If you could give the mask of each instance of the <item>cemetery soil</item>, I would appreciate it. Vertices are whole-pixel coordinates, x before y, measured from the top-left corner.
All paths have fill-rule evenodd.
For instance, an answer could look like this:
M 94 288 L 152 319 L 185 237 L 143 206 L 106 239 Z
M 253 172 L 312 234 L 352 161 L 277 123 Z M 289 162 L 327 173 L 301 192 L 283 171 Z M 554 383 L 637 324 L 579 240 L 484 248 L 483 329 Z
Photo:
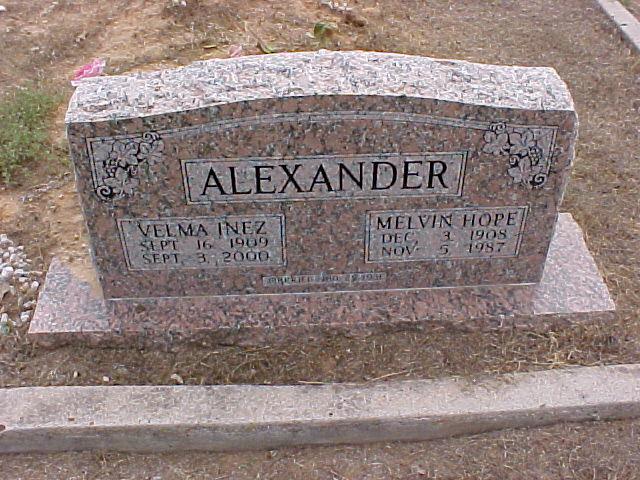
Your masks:
M 68 348 L 49 351 L 30 345 L 25 338 L 26 326 L 0 339 L 0 387 L 31 385 L 270 383 L 356 382 L 455 375 L 470 376 L 492 373 L 640 361 L 640 172 L 636 155 L 640 148 L 637 121 L 640 105 L 640 57 L 626 46 L 592 0 L 506 2 L 495 0 L 349 2 L 355 13 L 343 14 L 312 0 L 284 2 L 187 0 L 187 7 L 171 7 L 171 1 L 2 1 L 8 10 L 0 15 L 0 93 L 33 80 L 70 96 L 69 79 L 75 68 L 99 56 L 107 58 L 109 74 L 180 65 L 199 59 L 226 56 L 230 45 L 243 45 L 244 54 L 258 54 L 271 48 L 294 51 L 318 49 L 321 43 L 307 35 L 318 20 L 335 21 L 339 31 L 320 40 L 325 48 L 379 50 L 500 64 L 553 65 L 572 90 L 581 123 L 575 167 L 562 210 L 571 212 L 584 230 L 588 244 L 619 308 L 616 321 L 605 325 L 586 325 L 543 332 L 509 331 L 482 333 L 406 330 L 356 338 L 340 336 L 296 344 L 273 343 L 262 347 L 178 347 L 174 351 Z M 397 446 L 346 447 L 216 456 L 205 454 L 141 456 L 83 454 L 43 456 L 7 456 L 0 463 L 10 478 L 255 478 L 363 478 L 416 478 L 634 478 L 638 470 L 638 422 L 614 422 L 497 433 L 470 438 Z M 12 185 L 0 188 L 0 231 L 22 245 L 43 272 L 56 254 L 72 262 L 86 246 L 87 240 L 68 166 L 60 155 L 30 162 Z M 63 148 L 63 104 L 50 122 L 51 143 Z
M 301 480 L 323 479 L 340 480 L 380 479 L 427 480 L 475 480 L 479 479 L 524 480 L 570 479 L 575 480 L 609 479 L 626 480 L 637 479 L 640 465 L 640 452 L 631 450 L 638 442 L 639 421 L 623 422 L 597 422 L 575 425 L 558 425 L 542 428 L 505 431 L 469 437 L 418 443 L 285 449 L 271 452 L 246 452 L 230 454 L 195 453 L 147 454 L 101 454 L 76 452 L 50 455 L 7 455 L 0 458 L 3 473 L 10 479 L 32 479 L 39 478 L 73 480 L 95 479 L 108 480 L 138 479 L 181 480 L 187 479 L 232 480 L 247 478 Z
M 619 311 L 616 321 L 605 325 L 595 324 L 537 332 L 519 330 L 482 333 L 408 329 L 381 333 L 362 338 L 336 336 L 295 344 L 274 342 L 260 347 L 177 347 L 171 351 L 153 350 L 62 348 L 51 352 L 27 344 L 24 327 L 0 339 L 0 386 L 118 384 L 194 384 L 243 383 L 352 382 L 545 369 L 574 365 L 635 362 L 640 360 L 640 288 L 639 171 L 636 158 L 640 145 L 636 120 L 640 106 L 639 59 L 621 41 L 599 10 L 587 0 L 556 2 L 534 0 L 522 5 L 480 1 L 438 2 L 356 2 L 352 14 L 341 13 L 314 1 L 297 1 L 293 7 L 254 1 L 200 1 L 188 2 L 188 7 L 172 7 L 170 2 L 8 2 L 6 15 L 0 18 L 6 33 L 0 40 L 3 52 L 13 52 L 0 58 L 0 89 L 7 91 L 34 78 L 42 85 L 70 95 L 68 80 L 74 68 L 98 56 L 106 57 L 110 74 L 186 64 L 198 59 L 227 56 L 228 45 L 243 44 L 244 54 L 258 54 L 267 47 L 293 51 L 326 48 L 382 50 L 500 64 L 549 65 L 557 69 L 574 95 L 581 124 L 574 171 L 562 209 L 571 212 L 584 229 L 588 244 L 614 296 Z M 87 239 L 68 165 L 53 157 L 30 162 L 12 185 L 2 187 L 0 194 L 0 230 L 25 248 L 43 272 L 55 255 L 72 262 L 86 247 Z M 64 146 L 63 103 L 50 122 L 52 145 Z M 319 20 L 335 21 L 338 31 L 320 42 L 307 35 Z M 145 30 L 135 28 L 144 17 Z
M 631 12 L 636 18 L 640 20 L 640 0 L 627 0 L 622 2 L 623 5 Z

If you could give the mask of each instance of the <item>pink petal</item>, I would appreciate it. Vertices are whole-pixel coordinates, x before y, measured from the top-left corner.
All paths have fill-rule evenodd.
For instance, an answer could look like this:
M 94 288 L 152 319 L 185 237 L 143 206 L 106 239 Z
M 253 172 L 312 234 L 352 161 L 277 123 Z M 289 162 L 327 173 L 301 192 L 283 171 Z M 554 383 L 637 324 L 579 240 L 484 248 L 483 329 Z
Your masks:
M 229 57 L 233 58 L 241 56 L 243 52 L 243 48 L 242 45 L 231 45 L 229 48 L 228 53 Z
M 72 81 L 72 85 L 76 86 L 82 78 L 86 78 L 98 76 L 102 75 L 104 71 L 106 64 L 105 60 L 100 58 L 96 58 L 89 63 L 79 68 L 74 72 L 74 76 Z

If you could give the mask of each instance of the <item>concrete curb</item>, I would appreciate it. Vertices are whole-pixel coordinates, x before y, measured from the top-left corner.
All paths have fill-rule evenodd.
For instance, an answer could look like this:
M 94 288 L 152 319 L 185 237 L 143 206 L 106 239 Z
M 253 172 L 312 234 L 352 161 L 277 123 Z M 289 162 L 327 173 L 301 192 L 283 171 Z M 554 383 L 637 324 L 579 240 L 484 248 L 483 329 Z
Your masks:
M 640 417 L 640 364 L 600 367 L 585 367 L 530 373 L 486 377 L 476 381 L 457 379 L 405 381 L 364 385 L 333 384 L 317 386 L 193 386 L 32 387 L 0 390 L 0 452 L 43 452 L 78 450 L 106 450 L 147 452 L 189 450 L 223 451 L 274 448 L 288 446 L 406 440 L 426 440 L 507 428 L 539 426 L 557 422 Z
M 622 34 L 625 39 L 640 53 L 640 23 L 618 0 L 596 0 L 600 7 L 615 24 Z

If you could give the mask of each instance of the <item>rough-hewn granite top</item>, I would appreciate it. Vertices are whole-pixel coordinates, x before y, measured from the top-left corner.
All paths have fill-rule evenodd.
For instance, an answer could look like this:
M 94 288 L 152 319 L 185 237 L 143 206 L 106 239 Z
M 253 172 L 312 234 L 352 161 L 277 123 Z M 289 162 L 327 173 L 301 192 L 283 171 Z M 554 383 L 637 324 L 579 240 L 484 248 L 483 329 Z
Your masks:
M 66 118 L 66 123 L 87 122 L 140 117 L 234 102 L 268 98 L 319 95 L 363 95 L 406 96 L 518 109 L 573 110 L 573 104 L 566 86 L 553 68 L 499 66 L 387 53 L 353 51 L 349 52 L 320 51 L 316 52 L 274 54 L 204 61 L 180 68 L 134 74 L 130 76 L 107 76 L 84 80 L 77 88 L 70 103 Z

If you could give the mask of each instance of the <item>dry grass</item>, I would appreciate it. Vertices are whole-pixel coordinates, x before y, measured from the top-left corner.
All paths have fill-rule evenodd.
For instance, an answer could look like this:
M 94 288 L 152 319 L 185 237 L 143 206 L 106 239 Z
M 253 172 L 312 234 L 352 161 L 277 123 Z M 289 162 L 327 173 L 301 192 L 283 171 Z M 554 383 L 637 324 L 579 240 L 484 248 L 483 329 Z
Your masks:
M 9 479 L 26 479 L 39 478 L 73 480 L 97 479 L 106 480 L 138 479 L 185 480 L 189 479 L 228 480 L 246 479 L 327 480 L 399 479 L 408 480 L 469 480 L 488 479 L 513 480 L 631 480 L 640 478 L 639 421 L 629 422 L 598 422 L 580 425 L 559 425 L 544 428 L 508 431 L 439 441 L 405 444 L 382 444 L 354 447 L 348 446 L 287 449 L 271 452 L 248 452 L 232 454 L 186 453 L 143 455 L 75 453 L 48 455 L 17 455 L 0 457 L 0 465 Z
M 637 122 L 640 94 L 638 56 L 630 53 L 595 6 L 586 0 L 513 2 L 457 1 L 420 2 L 416 1 L 355 2 L 355 10 L 362 22 L 355 23 L 314 1 L 296 1 L 287 6 L 279 3 L 203 0 L 188 2 L 188 8 L 170 7 L 170 2 L 83 2 L 62 2 L 46 14 L 45 5 L 15 6 L 41 12 L 26 29 L 33 32 L 30 42 L 50 34 L 57 56 L 2 58 L 0 62 L 12 62 L 15 75 L 34 67 L 53 84 L 64 86 L 72 66 L 99 54 L 109 57 L 112 71 L 165 63 L 178 64 L 212 56 L 224 56 L 229 44 L 243 44 L 246 53 L 259 53 L 258 41 L 292 50 L 318 48 L 318 43 L 307 35 L 319 19 L 337 23 L 340 29 L 331 40 L 333 48 L 375 49 L 496 63 L 555 66 L 568 83 L 576 101 L 581 125 L 576 164 L 563 209 L 572 212 L 584 229 L 589 244 L 621 311 L 615 324 L 583 326 L 539 334 L 523 331 L 468 333 L 437 330 L 393 331 L 364 338 L 337 336 L 293 345 L 271 344 L 257 350 L 240 347 L 182 347 L 174 351 L 98 350 L 66 348 L 51 352 L 31 348 L 21 336 L 0 340 L 0 386 L 100 383 L 103 376 L 111 377 L 114 383 L 171 383 L 170 375 L 177 372 L 189 383 L 294 383 L 300 381 L 361 381 L 376 378 L 428 377 L 553 368 L 566 365 L 635 362 L 639 360 L 640 262 L 640 208 L 637 195 L 640 177 L 635 154 L 640 150 Z M 85 242 L 81 218 L 70 185 L 18 206 L 1 228 L 25 245 L 45 268 L 53 255 L 74 256 Z M 90 32 L 82 20 L 95 13 L 105 23 Z M 139 30 L 135 19 L 145 18 L 145 29 Z M 6 37 L 14 47 L 26 43 Z M 55 58 L 53 65 L 43 60 Z
M 69 95 L 68 79 L 74 67 L 98 55 L 108 58 L 111 73 L 189 63 L 197 59 L 225 56 L 229 45 L 242 43 L 246 53 L 259 53 L 258 41 L 287 50 L 314 50 L 319 44 L 306 35 L 320 19 L 337 23 L 340 29 L 331 40 L 330 48 L 382 50 L 503 64 L 550 65 L 557 69 L 573 93 L 581 123 L 575 168 L 562 210 L 570 211 L 585 230 L 588 243 L 620 309 L 617 321 L 607 325 L 576 326 L 543 333 L 512 331 L 481 333 L 409 330 L 393 331 L 364 338 L 335 337 L 292 345 L 275 342 L 262 348 L 225 347 L 209 348 L 182 347 L 173 352 L 68 348 L 50 352 L 30 347 L 21 336 L 0 339 L 0 386 L 98 384 L 107 375 L 113 384 L 170 384 L 170 374 L 179 373 L 186 383 L 279 383 L 382 380 L 411 377 L 436 377 L 640 361 L 640 186 L 638 114 L 640 110 L 640 57 L 628 49 L 592 0 L 439 0 L 428 2 L 414 0 L 350 1 L 364 22 L 354 22 L 312 0 L 295 0 L 288 2 L 188 0 L 189 9 L 181 11 L 166 7 L 170 2 L 136 0 L 34 1 L 4 0 L 9 12 L 0 19 L 0 54 L 0 91 L 35 77 Z M 385 478 L 639 479 L 638 421 L 516 431 L 423 444 L 331 448 L 234 455 L 100 455 L 86 454 L 0 457 L 1 478 L 263 478 Z M 0 192 L 0 229 L 26 245 L 29 254 L 45 267 L 53 255 L 74 256 L 84 241 L 78 206 L 69 184 L 24 203 L 18 199 L 24 192 L 10 189 Z M 53 138 L 62 138 L 62 110 L 52 128 Z M 32 184 L 47 181 L 45 172 L 37 169 Z
M 622 5 L 635 16 L 635 17 L 640 19 L 640 0 L 621 0 Z
M 363 338 L 353 338 L 342 335 L 322 338 L 312 342 L 302 341 L 296 345 L 275 342 L 261 347 L 223 346 L 212 347 L 190 346 L 177 347 L 173 351 L 114 349 L 62 348 L 53 351 L 37 350 L 23 342 L 5 343 L 5 352 L 0 358 L 0 387 L 30 385 L 93 385 L 102 383 L 104 375 L 110 378 L 110 384 L 176 384 L 170 377 L 176 372 L 186 385 L 245 383 L 268 384 L 291 384 L 306 382 L 358 382 L 382 379 L 431 378 L 445 376 L 465 376 L 558 368 L 573 365 L 596 365 L 612 363 L 632 363 L 638 360 L 637 342 L 627 332 L 638 328 L 637 319 L 613 326 L 591 325 L 540 333 L 515 330 L 495 332 L 455 332 L 443 329 L 429 331 L 413 330 L 374 334 Z

